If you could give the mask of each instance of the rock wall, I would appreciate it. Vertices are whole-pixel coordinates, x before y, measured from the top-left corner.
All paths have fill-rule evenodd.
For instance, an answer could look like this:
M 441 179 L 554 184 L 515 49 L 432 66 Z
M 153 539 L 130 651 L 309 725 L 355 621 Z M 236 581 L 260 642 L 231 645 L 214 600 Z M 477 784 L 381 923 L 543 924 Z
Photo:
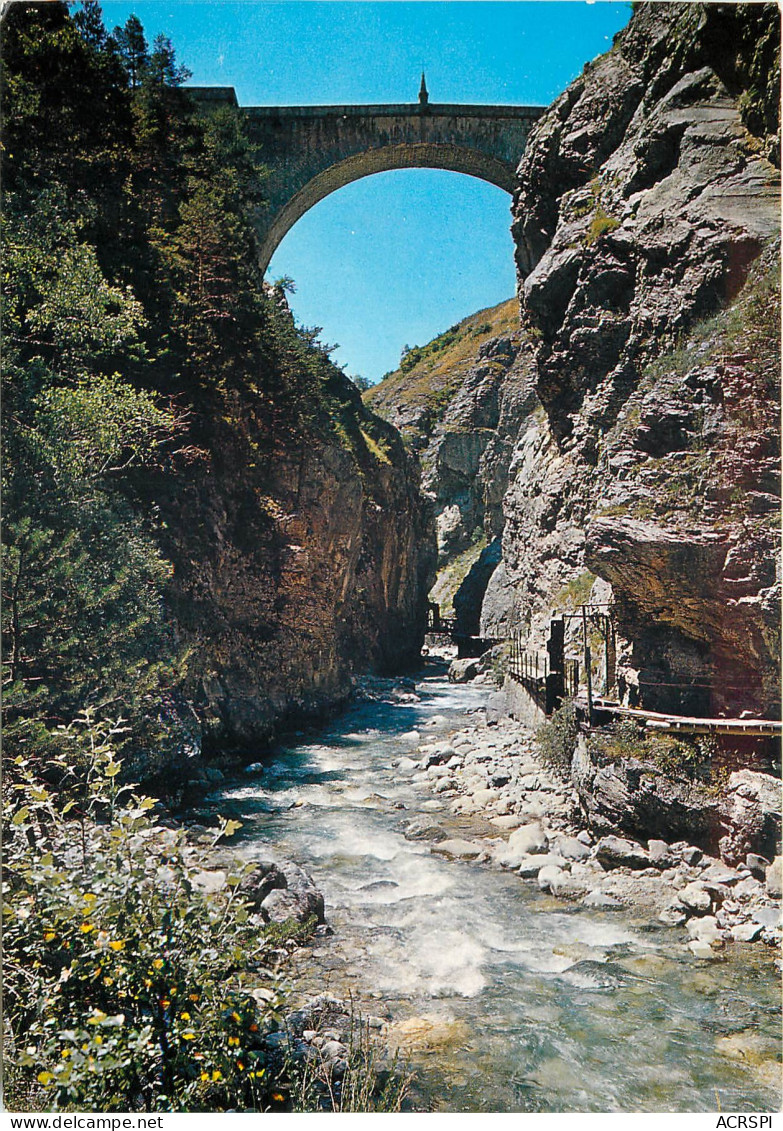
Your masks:
M 497 619 L 496 608 L 529 632 L 534 647 L 540 647 L 558 594 L 591 571 L 611 583 L 621 646 L 619 658 L 623 680 L 649 706 L 774 714 L 778 705 L 778 592 L 774 570 L 779 501 L 777 403 L 779 388 L 778 269 L 779 173 L 769 159 L 778 152 L 758 86 L 765 51 L 766 83 L 779 37 L 777 12 L 770 6 L 642 4 L 609 53 L 588 67 L 537 123 L 519 168 L 514 213 L 523 325 L 537 339 L 533 380 L 547 415 L 527 421 L 516 441 L 504 505 L 503 565 L 490 588 L 485 627 Z M 766 250 L 749 279 L 750 265 Z
M 340 413 L 330 424 L 324 406 L 304 398 L 293 417 L 274 431 L 274 403 L 254 385 L 198 397 L 191 437 L 202 451 L 186 482 L 178 481 L 175 494 L 160 486 L 156 496 L 165 523 L 163 548 L 175 567 L 169 596 L 178 635 L 190 649 L 188 687 L 202 722 L 206 749 L 229 746 L 252 750 L 282 725 L 324 712 L 347 698 L 353 672 L 400 670 L 417 662 L 426 626 L 427 594 L 434 576 L 435 540 L 431 509 L 419 492 L 419 472 L 394 429 L 364 408 L 358 390 L 337 368 L 327 366 L 328 403 Z

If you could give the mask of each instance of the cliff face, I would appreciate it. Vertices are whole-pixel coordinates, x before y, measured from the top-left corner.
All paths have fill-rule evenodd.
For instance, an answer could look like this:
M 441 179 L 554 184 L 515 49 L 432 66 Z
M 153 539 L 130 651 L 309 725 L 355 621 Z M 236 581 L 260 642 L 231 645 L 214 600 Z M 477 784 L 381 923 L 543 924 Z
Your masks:
M 358 389 L 337 369 L 321 359 L 317 404 L 312 393 L 302 395 L 295 414 L 282 420 L 282 392 L 267 395 L 258 383 L 197 398 L 192 437 L 202 452 L 186 482 L 178 481 L 175 493 L 156 492 L 166 526 L 164 548 L 175 568 L 169 595 L 178 633 L 191 650 L 189 689 L 200 717 L 207 748 L 223 745 L 252 749 L 286 721 L 320 713 L 347 697 L 353 672 L 402 669 L 417 660 L 426 626 L 427 593 L 434 576 L 434 527 L 429 507 L 419 494 L 418 471 L 395 430 L 363 407 Z
M 534 388 L 531 341 L 519 330 L 517 301 L 511 300 L 471 316 L 428 344 L 410 352 L 401 368 L 365 394 L 365 401 L 398 426 L 410 447 L 418 452 L 423 467 L 423 488 L 433 501 L 437 527 L 439 579 L 432 596 L 450 616 L 452 599 L 473 566 L 477 570 L 454 610 L 465 632 L 478 633 L 482 598 L 500 560 L 500 537 L 504 526 L 503 501 L 510 462 L 522 422 L 542 411 Z
M 777 249 L 770 247 L 748 281 L 749 267 L 778 232 L 779 176 L 767 157 L 776 154 L 759 73 L 767 84 L 777 37 L 777 12 L 766 6 L 642 5 L 613 48 L 568 88 L 536 125 L 521 164 L 514 210 L 523 322 L 537 340 L 534 384 L 547 415 L 525 428 L 516 442 L 505 503 L 503 584 L 516 622 L 527 627 L 538 646 L 563 587 L 583 585 L 588 569 L 611 583 L 621 644 L 620 664 L 626 683 L 638 686 L 645 705 L 774 712 L 777 698 L 776 512 L 779 506 L 776 406 L 778 395 Z

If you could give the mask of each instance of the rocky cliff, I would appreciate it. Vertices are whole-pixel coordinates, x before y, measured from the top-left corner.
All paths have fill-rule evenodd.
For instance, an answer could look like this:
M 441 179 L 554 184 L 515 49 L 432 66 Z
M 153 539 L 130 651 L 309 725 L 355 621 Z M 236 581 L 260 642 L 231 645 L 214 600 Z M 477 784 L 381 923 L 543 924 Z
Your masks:
M 402 367 L 365 394 L 365 401 L 400 428 L 409 445 L 419 453 L 423 470 L 423 488 L 433 500 L 437 526 L 439 579 L 432 596 L 447 614 L 452 613 L 452 602 L 464 579 L 471 578 L 453 608 L 465 632 L 478 633 L 482 599 L 490 578 L 500 562 L 500 542 L 504 521 L 502 504 L 513 447 L 522 423 L 541 408 L 533 384 L 531 341 L 519 328 L 518 304 L 513 300 L 477 313 L 404 358 Z
M 191 439 L 200 451 L 186 479 L 156 484 L 154 492 L 165 522 L 164 549 L 174 567 L 169 599 L 178 634 L 190 650 L 188 687 L 201 721 L 206 747 L 254 748 L 283 724 L 322 712 L 347 698 L 354 672 L 401 670 L 417 660 L 426 626 L 427 593 L 434 576 L 435 538 L 430 508 L 419 492 L 419 471 L 393 428 L 364 407 L 355 385 L 314 347 L 297 345 L 285 371 L 286 350 L 278 340 L 294 342 L 293 322 L 280 295 L 269 336 L 268 372 L 251 375 L 233 388 L 200 393 L 193 398 Z
M 779 498 L 777 419 L 779 385 L 778 256 L 779 182 L 775 128 L 778 18 L 772 6 L 642 4 L 609 53 L 587 68 L 537 123 L 520 164 L 514 210 L 523 325 L 536 340 L 533 381 L 547 415 L 524 429 L 516 441 L 504 506 L 503 570 L 485 607 L 485 629 L 490 632 L 500 610 L 527 629 L 537 647 L 559 596 L 597 575 L 608 581 L 620 640 L 620 670 L 626 685 L 648 706 L 767 713 L 777 711 L 778 599 L 775 576 Z

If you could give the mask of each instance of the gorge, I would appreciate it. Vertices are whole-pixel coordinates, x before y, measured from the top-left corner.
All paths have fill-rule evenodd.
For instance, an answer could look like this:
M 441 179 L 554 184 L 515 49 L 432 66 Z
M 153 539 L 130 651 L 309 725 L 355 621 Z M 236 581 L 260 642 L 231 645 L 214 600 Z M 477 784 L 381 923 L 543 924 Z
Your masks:
M 424 85 L 418 106 L 243 108 L 218 88 L 193 88 L 165 36 L 148 45 L 138 19 L 107 33 L 97 4 L 19 3 L 4 13 L 5 132 L 4 667 L 6 950 L 13 969 L 5 1008 L 11 1102 L 20 1110 L 284 1110 L 347 1106 L 359 1058 L 349 1041 L 351 995 L 392 1057 L 396 1047 L 415 1065 L 410 1104 L 420 1110 L 708 1110 L 726 1070 L 725 1105 L 763 1110 L 778 1102 L 775 983 L 780 970 L 780 355 L 779 14 L 775 5 L 640 3 L 612 44 L 548 108 L 430 105 Z M 273 246 L 308 207 L 350 180 L 400 166 L 449 168 L 493 181 L 511 193 L 518 294 L 404 353 L 399 369 L 363 393 L 291 312 L 290 281 L 263 279 Z M 537 661 L 562 616 L 565 656 L 581 663 L 582 686 L 546 719 L 513 671 L 512 645 Z M 594 718 L 584 678 L 604 679 L 598 705 L 778 728 L 772 742 L 664 734 L 631 715 Z M 426 635 L 432 599 L 455 616 L 457 633 L 495 646 L 448 669 L 439 638 Z M 370 1073 L 365 1061 L 364 1105 L 401 1104 L 389 1067 Z M 618 1069 L 617 1041 L 638 1030 L 640 1045 Z M 327 1074 L 310 1093 L 298 1073 L 316 1062 Z M 313 1022 L 311 997 L 325 988 L 336 997 Z M 279 987 L 292 976 L 298 1012 Z

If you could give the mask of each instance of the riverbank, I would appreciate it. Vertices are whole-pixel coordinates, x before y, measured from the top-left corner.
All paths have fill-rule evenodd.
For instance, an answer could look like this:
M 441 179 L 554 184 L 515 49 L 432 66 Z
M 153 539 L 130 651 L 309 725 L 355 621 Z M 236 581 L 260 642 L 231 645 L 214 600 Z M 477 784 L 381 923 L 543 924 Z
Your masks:
M 491 724 L 474 723 L 437 742 L 420 742 L 411 756 L 398 760 L 398 769 L 459 816 L 475 818 L 492 829 L 477 827 L 475 835 L 457 839 L 448 837 L 438 821 L 413 823 L 405 834 L 432 841 L 432 852 L 508 870 L 559 899 L 683 928 L 683 943 L 698 959 L 717 960 L 729 944 L 743 945 L 758 940 L 779 950 L 781 941 L 779 867 L 750 854 L 749 861 L 732 868 L 692 844 L 651 839 L 645 845 L 618 835 L 595 836 L 585 825 L 577 791 L 543 764 L 534 733 L 510 719 Z

